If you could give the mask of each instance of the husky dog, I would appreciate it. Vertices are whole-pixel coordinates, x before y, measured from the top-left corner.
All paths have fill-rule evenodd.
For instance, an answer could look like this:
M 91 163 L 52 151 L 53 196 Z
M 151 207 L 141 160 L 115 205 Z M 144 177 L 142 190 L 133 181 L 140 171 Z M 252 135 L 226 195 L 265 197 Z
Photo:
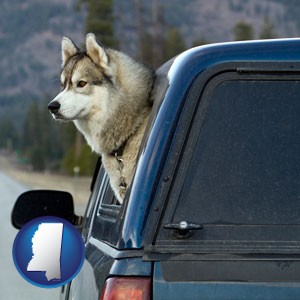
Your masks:
M 138 152 L 151 109 L 151 103 L 149 99 L 154 77 L 154 71 L 117 50 L 107 49 L 97 43 L 94 34 L 86 34 L 86 51 L 81 51 L 69 38 L 63 37 L 62 42 L 62 66 L 61 77 L 62 91 L 49 103 L 48 107 L 54 119 L 65 121 L 72 120 L 77 128 L 84 136 L 91 149 L 101 156 L 103 164 L 109 176 L 111 186 L 119 202 L 122 203 L 126 190 L 127 185 L 131 182 Z

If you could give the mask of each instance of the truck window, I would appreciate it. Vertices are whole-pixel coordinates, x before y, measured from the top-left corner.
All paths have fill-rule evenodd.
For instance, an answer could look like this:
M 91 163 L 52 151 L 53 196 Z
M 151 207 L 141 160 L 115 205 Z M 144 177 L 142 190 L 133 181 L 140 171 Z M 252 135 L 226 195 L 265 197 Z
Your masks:
M 176 199 L 175 209 L 166 213 L 164 223 L 187 221 L 204 225 L 203 229 L 194 234 L 192 239 L 207 241 L 225 240 L 234 241 L 277 241 L 300 240 L 300 81 L 294 78 L 283 80 L 274 76 L 260 76 L 240 79 L 233 75 L 231 79 L 224 75 L 225 79 L 221 76 L 211 81 L 204 92 L 183 154 L 170 198 Z M 171 238 L 168 230 L 162 229 L 157 239 Z

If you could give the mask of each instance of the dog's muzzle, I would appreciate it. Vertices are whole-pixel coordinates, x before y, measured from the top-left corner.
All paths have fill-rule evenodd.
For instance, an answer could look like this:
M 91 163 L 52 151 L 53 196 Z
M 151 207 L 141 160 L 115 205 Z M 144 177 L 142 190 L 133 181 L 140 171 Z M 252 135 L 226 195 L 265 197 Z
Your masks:
M 59 110 L 61 105 L 60 104 L 58 101 L 54 101 L 50 102 L 48 106 L 48 110 L 53 114 L 57 114 Z

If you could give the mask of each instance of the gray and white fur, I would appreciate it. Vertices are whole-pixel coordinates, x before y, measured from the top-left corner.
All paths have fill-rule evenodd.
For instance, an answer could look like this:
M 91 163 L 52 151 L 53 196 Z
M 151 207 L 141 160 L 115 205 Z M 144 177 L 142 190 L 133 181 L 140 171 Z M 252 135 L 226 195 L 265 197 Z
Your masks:
M 153 70 L 136 61 L 123 53 L 112 49 L 106 49 L 97 43 L 94 34 L 87 34 L 86 39 L 86 51 L 80 51 L 76 45 L 68 38 L 64 37 L 62 41 L 62 66 L 61 77 L 62 91 L 49 103 L 48 107 L 55 120 L 73 121 L 78 130 L 82 133 L 92 150 L 101 155 L 103 164 L 109 176 L 111 186 L 119 202 L 122 203 L 126 190 L 123 185 L 131 182 L 140 145 L 151 110 L 151 104 L 149 98 L 154 78 Z M 116 157 L 122 160 L 122 167 Z

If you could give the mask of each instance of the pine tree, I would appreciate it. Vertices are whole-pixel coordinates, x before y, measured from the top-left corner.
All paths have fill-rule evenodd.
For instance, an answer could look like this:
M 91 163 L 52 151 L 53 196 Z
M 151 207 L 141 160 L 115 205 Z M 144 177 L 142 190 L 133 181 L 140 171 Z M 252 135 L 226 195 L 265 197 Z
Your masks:
M 86 33 L 90 32 L 94 33 L 99 41 L 106 47 L 116 48 L 117 44 L 114 33 L 114 23 L 113 4 L 113 0 L 79 0 L 79 5 L 85 4 L 87 8 L 87 14 L 85 24 L 85 29 Z
M 91 149 L 86 143 L 82 145 L 82 150 L 78 156 L 75 154 L 76 150 L 76 148 L 75 144 L 69 148 L 64 157 L 62 160 L 61 165 L 63 172 L 68 173 L 66 174 L 73 175 L 74 173 L 74 167 L 78 167 L 79 169 L 79 175 L 91 175 L 96 165 L 96 164 L 98 157 L 95 153 L 91 153 Z
M 181 32 L 176 28 L 172 28 L 168 30 L 168 31 L 165 44 L 165 58 L 166 60 L 171 58 L 186 50 L 186 48 Z
M 42 138 L 43 131 L 41 125 L 43 122 L 37 102 L 34 101 L 29 108 L 24 123 L 23 127 L 22 144 L 22 149 L 24 154 L 28 159 L 34 170 L 41 170 L 45 168 L 45 156 L 43 155 Z
M 155 68 L 159 67 L 165 59 L 164 54 L 163 47 L 164 49 L 164 33 L 166 30 L 166 26 L 164 18 L 165 10 L 164 11 L 164 6 L 160 5 L 158 0 L 152 0 L 151 8 L 152 22 L 151 26 L 152 28 L 151 38 L 152 50 L 152 67 Z M 148 44 L 149 46 L 149 41 Z
M 197 39 L 192 43 L 192 47 L 195 47 L 205 45 L 210 43 L 204 38 L 201 38 L 201 37 Z
M 17 145 L 18 137 L 17 131 L 14 124 L 11 119 L 12 118 L 6 117 L 4 117 L 4 118 L 0 120 L 0 148 L 6 150 L 10 152 L 15 149 Z
M 234 40 L 236 41 L 251 40 L 254 38 L 253 30 L 252 26 L 242 21 L 241 21 L 237 23 L 233 29 Z
M 37 103 L 34 101 L 29 107 L 24 121 L 22 133 L 22 139 L 21 144 L 24 151 L 28 150 L 28 148 L 38 143 L 39 135 L 38 131 L 39 131 L 38 127 L 39 119 L 39 109 Z
M 271 22 L 268 17 L 265 17 L 264 20 L 263 26 L 261 32 L 259 36 L 260 39 L 271 39 L 276 38 L 277 35 L 275 31 L 274 26 Z
M 59 164 L 58 161 L 61 160 L 64 153 L 64 138 L 62 135 L 62 125 L 55 122 L 51 117 L 47 109 L 46 101 L 40 105 L 36 102 L 33 102 L 30 106 L 24 121 L 20 144 L 23 159 L 29 163 L 30 163 L 34 170 L 54 169 Z

